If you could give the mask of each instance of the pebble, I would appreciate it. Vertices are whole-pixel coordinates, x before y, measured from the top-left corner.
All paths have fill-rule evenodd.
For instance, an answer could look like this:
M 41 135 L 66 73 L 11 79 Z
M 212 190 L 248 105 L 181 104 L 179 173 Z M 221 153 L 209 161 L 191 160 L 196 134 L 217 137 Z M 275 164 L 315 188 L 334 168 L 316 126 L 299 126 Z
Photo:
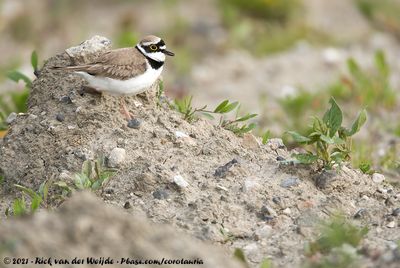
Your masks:
M 291 214 L 291 209 L 289 208 L 284 209 L 282 212 L 284 213 L 282 214 L 289 215 Z
M 321 189 L 326 189 L 332 182 L 336 181 L 337 177 L 337 175 L 336 171 L 332 170 L 325 170 L 321 173 L 319 174 L 314 177 L 315 182 L 317 187 Z
M 392 213 L 393 216 L 399 216 L 400 214 L 400 208 L 397 208 L 393 210 Z
M 175 137 L 178 138 L 190 138 L 190 136 L 185 133 L 181 131 L 175 131 Z
M 56 115 L 56 120 L 60 122 L 63 122 L 65 120 L 65 116 L 62 114 L 60 113 Z
M 381 183 L 385 180 L 385 176 L 379 173 L 374 173 L 372 176 L 372 178 L 373 182 L 377 183 Z
M 159 189 L 153 192 L 153 197 L 156 199 L 162 200 L 163 199 L 167 199 L 169 195 L 167 191 L 163 189 Z
M 288 188 L 299 185 L 300 181 L 298 178 L 294 177 L 290 178 L 288 178 L 281 181 L 280 186 L 284 188 Z
M 129 120 L 127 125 L 129 128 L 138 129 L 139 129 L 142 123 L 141 120 L 140 120 L 136 118 L 132 118 L 134 119 Z
M 230 168 L 235 164 L 239 163 L 238 162 L 235 158 L 224 165 L 217 168 L 214 173 L 214 176 L 219 177 L 225 177 Z
M 173 182 L 178 186 L 181 188 L 185 188 L 190 184 L 180 175 L 175 175 L 173 178 Z
M 254 135 L 250 134 L 251 133 L 247 133 L 243 135 L 242 143 L 243 147 L 250 149 L 256 149 L 260 147 L 260 143 L 259 142 Z
M 15 112 L 11 112 L 13 113 L 10 113 L 6 120 L 7 125 L 8 124 L 11 124 L 13 122 L 17 119 L 17 114 Z
M 278 161 L 285 161 L 286 159 L 285 158 L 281 156 L 277 156 L 276 159 Z
M 68 130 L 72 130 L 76 128 L 75 126 L 69 125 L 67 127 Z
M 355 213 L 353 217 L 356 219 L 358 219 L 365 218 L 367 215 L 368 214 L 366 209 L 362 208 L 360 209 Z
M 127 209 L 131 208 L 131 205 L 129 201 L 126 201 L 123 207 L 125 208 L 123 209 Z
M 271 140 L 270 138 L 267 144 L 270 146 L 271 149 L 275 150 L 280 149 L 284 149 L 285 147 L 284 143 L 283 143 L 282 139 L 278 138 L 272 138 Z
M 395 221 L 391 221 L 385 226 L 389 228 L 394 228 L 396 225 Z
M 264 225 L 264 226 L 260 228 L 255 231 L 255 234 L 258 239 L 266 239 L 270 237 L 272 233 L 272 227 L 269 225 Z
M 256 180 L 256 179 L 251 177 L 246 179 L 245 179 L 244 183 L 242 187 L 242 191 L 244 192 L 248 192 L 259 187 L 260 185 Z
M 257 216 L 261 219 L 264 220 L 270 220 L 277 216 L 277 212 L 276 214 L 275 210 L 268 206 L 262 206 L 260 211 Z
M 123 163 L 126 157 L 126 153 L 125 149 L 116 147 L 118 148 L 116 148 L 112 149 L 108 158 L 108 166 L 111 167 L 117 167 Z
M 72 101 L 70 97 L 68 96 L 63 96 L 60 98 L 60 102 L 67 104 L 72 104 Z

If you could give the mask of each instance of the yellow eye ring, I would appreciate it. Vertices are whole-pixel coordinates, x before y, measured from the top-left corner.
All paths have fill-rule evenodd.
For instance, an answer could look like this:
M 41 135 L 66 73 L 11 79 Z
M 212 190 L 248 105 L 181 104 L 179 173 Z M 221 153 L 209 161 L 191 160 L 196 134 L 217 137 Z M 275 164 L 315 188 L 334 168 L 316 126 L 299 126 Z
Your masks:
M 155 51 L 159 48 L 157 46 L 153 44 L 154 45 L 150 45 L 150 49 L 153 51 Z

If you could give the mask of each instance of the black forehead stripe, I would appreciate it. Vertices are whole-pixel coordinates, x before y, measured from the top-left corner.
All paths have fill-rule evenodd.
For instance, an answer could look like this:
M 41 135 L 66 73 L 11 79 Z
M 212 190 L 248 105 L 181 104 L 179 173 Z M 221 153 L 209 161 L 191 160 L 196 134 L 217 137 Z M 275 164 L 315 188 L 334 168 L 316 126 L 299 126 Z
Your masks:
M 164 46 L 165 44 L 165 43 L 162 39 L 156 44 L 159 46 Z

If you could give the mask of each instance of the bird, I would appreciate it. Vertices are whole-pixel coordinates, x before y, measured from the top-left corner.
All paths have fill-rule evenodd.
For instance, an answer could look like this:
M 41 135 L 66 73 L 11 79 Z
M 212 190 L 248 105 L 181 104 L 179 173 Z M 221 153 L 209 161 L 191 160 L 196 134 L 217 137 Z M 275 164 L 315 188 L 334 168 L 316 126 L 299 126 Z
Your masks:
M 173 52 L 167 50 L 165 42 L 161 38 L 154 35 L 148 35 L 142 39 L 133 47 L 121 48 L 107 51 L 102 54 L 93 62 L 80 65 L 57 67 L 52 68 L 59 70 L 72 71 L 84 78 L 88 83 L 88 88 L 96 92 L 104 92 L 116 96 L 120 96 L 121 111 L 129 122 L 133 118 L 126 106 L 124 97 L 126 96 L 139 94 L 147 90 L 160 76 L 165 62 L 166 56 L 175 56 Z

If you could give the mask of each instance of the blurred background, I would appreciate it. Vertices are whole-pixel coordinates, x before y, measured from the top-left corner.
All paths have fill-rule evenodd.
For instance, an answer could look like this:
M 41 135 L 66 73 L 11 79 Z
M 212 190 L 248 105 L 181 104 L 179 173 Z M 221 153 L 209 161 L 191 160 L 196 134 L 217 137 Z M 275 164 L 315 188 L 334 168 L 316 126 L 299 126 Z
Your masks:
M 166 94 L 173 99 L 193 95 L 193 107 L 207 105 L 212 108 L 225 99 L 241 102 L 240 113 L 257 113 L 255 134 L 269 132 L 271 137 L 282 137 L 289 147 L 292 143 L 284 133 L 289 130 L 307 133 L 311 115 L 321 115 L 328 107 L 329 96 L 334 96 L 344 111 L 348 124 L 361 108 L 367 107 L 369 119 L 362 132 L 357 135 L 354 145 L 355 152 L 352 163 L 366 172 L 377 170 L 384 173 L 395 183 L 400 183 L 400 141 L 399 98 L 400 76 L 400 0 L 337 0 L 333 1 L 311 0 L 138 0 L 0 0 L 0 128 L 7 129 L 6 118 L 11 111 L 23 112 L 30 81 L 34 78 L 32 66 L 37 60 L 31 61 L 31 51 L 37 51 L 39 67 L 48 58 L 95 35 L 103 35 L 112 40 L 115 48 L 135 45 L 140 38 L 148 34 L 158 35 L 165 40 L 169 49 L 175 52 L 176 56 L 168 59 L 163 75 Z

